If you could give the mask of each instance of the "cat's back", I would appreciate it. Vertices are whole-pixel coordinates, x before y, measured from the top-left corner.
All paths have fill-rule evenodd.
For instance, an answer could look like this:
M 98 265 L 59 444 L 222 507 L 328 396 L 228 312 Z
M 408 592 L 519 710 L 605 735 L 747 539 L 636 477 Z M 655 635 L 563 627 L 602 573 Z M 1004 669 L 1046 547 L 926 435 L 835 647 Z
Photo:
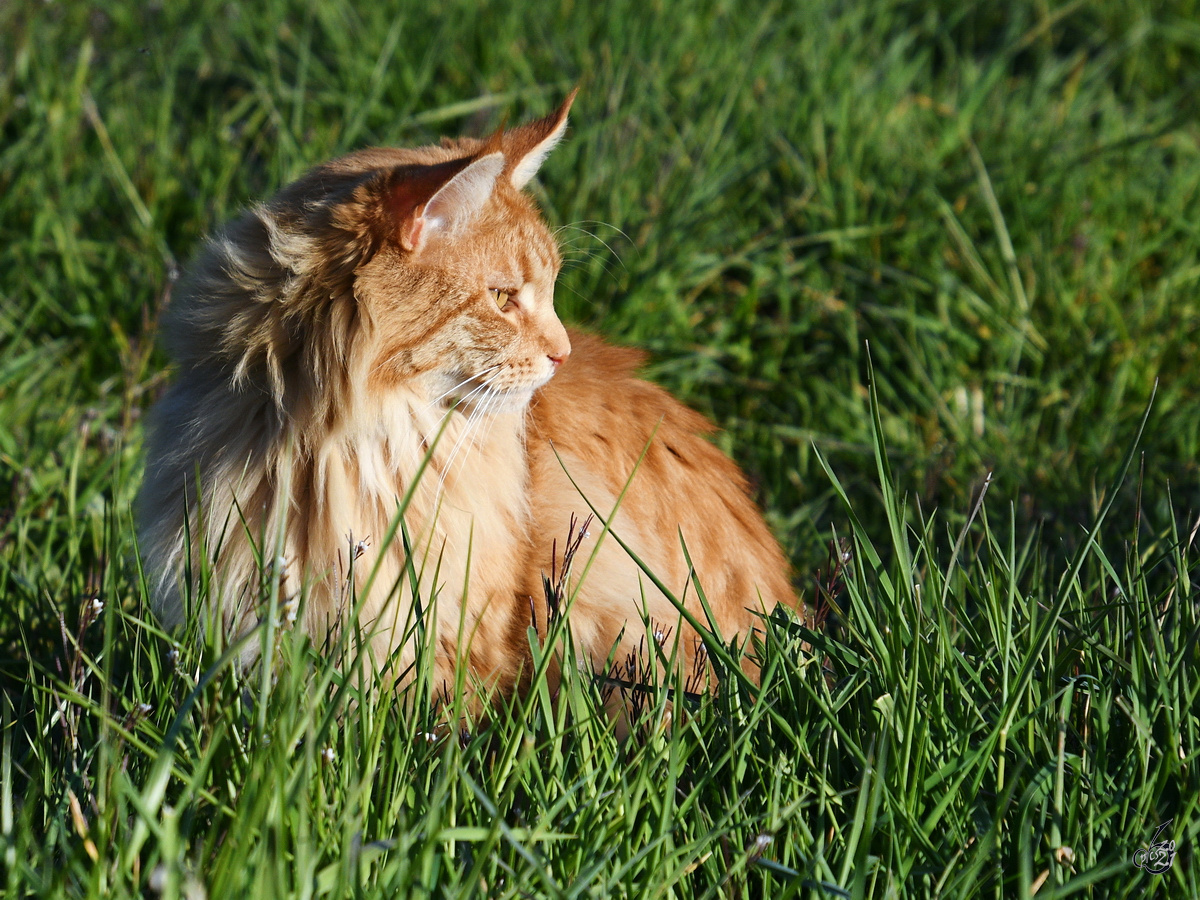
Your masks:
M 555 377 L 536 393 L 531 404 L 531 422 L 534 432 L 562 447 L 572 447 L 589 454 L 597 465 L 615 464 L 621 466 L 635 462 L 652 433 L 657 431 L 669 446 L 671 437 L 706 434 L 716 430 L 704 417 L 680 403 L 660 387 L 635 375 L 643 364 L 647 355 L 639 350 L 613 345 L 593 335 L 569 329 L 572 353 Z M 719 453 L 733 475 L 741 476 L 736 467 Z
M 570 515 L 585 519 L 592 505 L 605 517 L 628 482 L 629 486 L 612 527 L 678 597 L 691 592 L 688 563 L 681 546 L 681 534 L 706 594 L 727 629 L 737 621 L 743 634 L 758 623 L 749 609 L 770 611 L 777 603 L 795 606 L 786 560 L 751 496 L 748 481 L 738 466 L 707 439 L 716 428 L 700 414 L 680 403 L 662 388 L 636 376 L 645 354 L 609 344 L 593 336 L 571 331 L 572 353 L 555 377 L 536 394 L 530 408 L 528 436 L 535 563 L 549 571 L 551 557 L 564 546 Z M 628 616 L 641 591 L 637 566 L 613 544 L 601 555 L 585 589 L 599 617 L 610 611 L 614 632 Z M 675 619 L 674 609 L 660 605 L 658 617 Z

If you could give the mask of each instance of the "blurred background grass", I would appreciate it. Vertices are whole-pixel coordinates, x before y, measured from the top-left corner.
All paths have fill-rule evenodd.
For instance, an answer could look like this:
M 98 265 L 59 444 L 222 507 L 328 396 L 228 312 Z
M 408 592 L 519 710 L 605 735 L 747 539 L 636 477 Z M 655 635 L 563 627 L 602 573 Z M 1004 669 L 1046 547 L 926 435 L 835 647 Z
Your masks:
M 370 144 L 417 144 L 542 115 L 579 84 L 570 135 L 545 165 L 534 191 L 568 251 L 557 300 L 564 319 L 653 352 L 650 374 L 726 429 L 719 441 L 749 471 L 806 592 L 832 532 L 847 533 L 847 518 L 812 449 L 829 459 L 867 533 L 887 545 L 867 396 L 870 363 L 896 489 L 910 496 L 909 519 L 937 508 L 945 521 L 960 526 L 988 471 L 994 473 L 988 503 L 1012 506 L 1013 525 L 1052 572 L 1071 559 L 1154 395 L 1136 467 L 1117 498 L 1100 543 L 1117 551 L 1139 535 L 1151 546 L 1200 507 L 1200 124 L 1200 10 L 1195 2 L 951 2 L 947 0 L 787 3 L 692 2 L 360 4 L 321 2 L 46 3 L 11 0 L 0 8 L 0 597 L 0 666 L 10 684 L 61 641 L 58 615 L 98 592 L 133 610 L 140 601 L 128 507 L 138 480 L 141 416 L 168 378 L 152 329 L 176 276 L 208 231 L 325 158 Z

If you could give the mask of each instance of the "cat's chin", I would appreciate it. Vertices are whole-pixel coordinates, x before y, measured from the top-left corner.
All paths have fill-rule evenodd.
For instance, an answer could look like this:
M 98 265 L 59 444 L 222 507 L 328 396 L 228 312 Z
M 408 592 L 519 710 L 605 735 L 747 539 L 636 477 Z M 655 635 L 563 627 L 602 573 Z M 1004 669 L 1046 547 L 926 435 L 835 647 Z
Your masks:
M 480 413 L 487 415 L 506 413 L 522 413 L 528 406 L 534 393 L 551 379 L 555 372 L 551 371 L 529 384 L 503 388 L 492 385 L 483 386 L 477 380 L 463 381 L 458 374 L 439 373 L 425 386 L 430 393 L 438 397 L 437 404 L 444 409 L 457 408 L 459 412 L 469 415 Z
M 528 406 L 535 388 L 520 388 L 506 391 L 486 391 L 485 396 L 474 405 L 485 409 L 487 415 L 498 414 L 510 414 L 524 412 Z
M 530 387 L 501 390 L 486 389 L 482 391 L 474 391 L 464 396 L 448 397 L 443 401 L 447 409 L 456 408 L 465 415 L 472 416 L 478 414 L 488 415 L 520 413 L 527 408 L 534 392 L 539 385 Z

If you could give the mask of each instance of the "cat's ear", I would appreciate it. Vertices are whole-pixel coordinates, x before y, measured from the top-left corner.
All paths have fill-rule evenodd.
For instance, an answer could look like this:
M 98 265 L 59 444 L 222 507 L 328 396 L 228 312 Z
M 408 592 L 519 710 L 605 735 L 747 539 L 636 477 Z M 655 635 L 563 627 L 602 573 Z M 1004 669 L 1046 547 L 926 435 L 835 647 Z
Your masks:
M 503 138 L 504 151 L 508 161 L 509 178 L 516 189 L 522 189 L 534 176 L 548 155 L 563 137 L 567 125 L 568 113 L 578 91 L 577 87 L 567 97 L 560 107 L 548 116 L 504 133 Z
M 430 177 L 406 181 L 397 190 L 394 200 L 400 207 L 398 239 L 403 248 L 411 252 L 418 251 L 435 235 L 451 235 L 458 231 L 476 216 L 492 194 L 497 178 L 504 169 L 505 161 L 503 153 L 495 152 L 476 159 L 445 179 L 443 166 L 431 167 Z M 414 195 L 429 197 L 422 204 Z

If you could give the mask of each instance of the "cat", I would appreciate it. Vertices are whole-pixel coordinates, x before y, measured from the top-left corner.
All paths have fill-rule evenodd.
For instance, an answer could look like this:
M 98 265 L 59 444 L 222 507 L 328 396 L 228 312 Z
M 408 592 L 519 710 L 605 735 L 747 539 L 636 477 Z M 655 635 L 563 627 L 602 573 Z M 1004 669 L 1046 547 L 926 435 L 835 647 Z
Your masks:
M 645 649 L 644 614 L 659 627 L 682 627 L 683 665 L 702 666 L 703 651 L 676 608 L 602 526 L 629 482 L 611 529 L 702 622 L 706 620 L 680 540 L 682 536 L 721 636 L 747 635 L 776 604 L 797 608 L 785 558 L 751 498 L 743 472 L 706 439 L 715 430 L 707 420 L 635 374 L 643 355 L 564 328 L 552 305 L 561 250 L 524 189 L 565 131 L 574 93 L 547 117 L 482 139 L 464 138 L 415 149 L 366 149 L 319 166 L 211 238 L 179 288 L 164 321 L 163 336 L 178 373 L 151 416 L 144 481 L 137 503 L 140 545 L 156 613 L 167 627 L 204 614 L 231 641 L 255 627 L 266 613 L 267 583 L 277 578 L 280 622 L 303 628 L 317 644 L 351 625 L 367 635 L 375 663 L 403 681 L 414 659 L 413 627 L 419 617 L 435 636 L 434 680 L 448 690 L 462 671 L 481 694 L 518 690 L 531 670 L 530 623 L 546 634 L 545 578 L 562 570 L 568 541 L 579 543 L 573 585 L 599 541 L 599 549 L 567 615 L 577 653 L 596 670 Z M 402 529 L 394 520 L 407 494 Z

